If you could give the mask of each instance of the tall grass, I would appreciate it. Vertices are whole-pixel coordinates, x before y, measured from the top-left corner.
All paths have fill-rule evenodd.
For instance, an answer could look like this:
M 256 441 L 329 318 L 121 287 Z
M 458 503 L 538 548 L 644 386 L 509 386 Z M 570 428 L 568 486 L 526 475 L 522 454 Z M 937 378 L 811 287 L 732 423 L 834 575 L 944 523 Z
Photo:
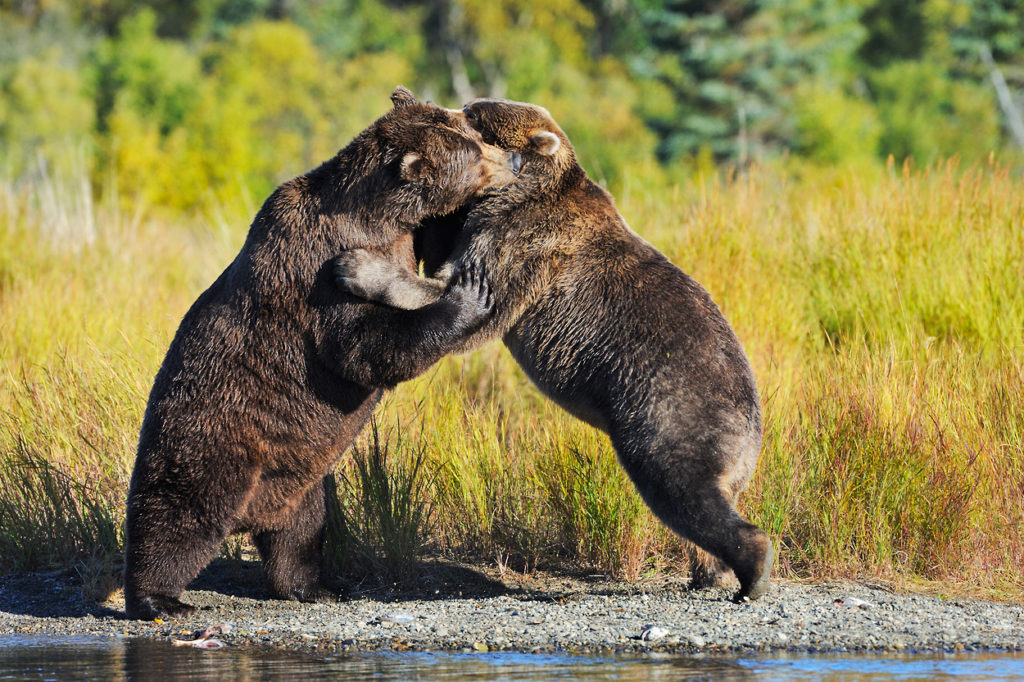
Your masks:
M 73 472 L 61 470 L 34 452 L 23 442 L 18 442 L 14 452 L 8 453 L 0 463 L 0 486 L 6 492 L 0 502 L 0 571 L 6 573 L 28 568 L 59 566 L 94 560 L 107 563 L 118 553 L 121 539 L 121 518 L 116 505 L 110 504 L 110 491 L 102 489 L 110 483 L 103 480 L 94 485 L 87 481 L 76 480 Z
M 1024 187 L 1019 177 L 996 165 L 965 168 L 949 163 L 928 168 L 820 169 L 796 165 L 759 169 L 738 177 L 699 178 L 676 188 L 619 187 L 620 209 L 636 231 L 705 285 L 733 323 L 754 365 L 765 409 L 765 443 L 757 473 L 740 502 L 745 514 L 774 535 L 781 549 L 778 572 L 795 577 L 864 577 L 904 582 L 938 580 L 949 589 L 992 589 L 1024 597 L 1024 291 Z M 605 437 L 576 421 L 539 395 L 500 345 L 495 344 L 466 357 L 445 359 L 421 378 L 400 386 L 377 411 L 379 432 L 367 431 L 341 467 L 340 499 L 354 543 L 341 551 L 379 561 L 415 552 L 418 547 L 525 570 L 538 567 L 607 572 L 633 580 L 674 564 L 684 549 L 638 499 Z M 76 501 L 65 510 L 101 505 L 117 527 L 148 387 L 181 315 L 241 245 L 248 217 L 228 212 L 229 218 L 128 218 L 100 205 L 83 206 L 93 236 L 73 245 L 54 239 L 31 191 L 7 185 L 0 188 L 0 476 L 5 502 L 0 538 L 24 527 L 42 536 L 62 526 L 41 510 L 47 505 L 16 495 L 24 462 L 43 463 Z M 41 557 L 17 549 L 7 571 L 71 561 L 75 554 Z M 98 551 L 115 552 L 96 527 Z M 401 507 L 382 504 L 406 490 Z
M 424 451 L 415 447 L 407 457 L 394 457 L 405 445 L 399 436 L 393 445 L 386 435 L 382 438 L 376 421 L 371 421 L 369 442 L 353 449 L 352 456 L 328 482 L 329 521 L 325 549 L 325 557 L 329 569 L 336 574 L 355 573 L 402 580 L 412 577 L 416 572 L 415 561 L 429 533 L 430 503 L 427 488 L 429 482 L 423 471 Z

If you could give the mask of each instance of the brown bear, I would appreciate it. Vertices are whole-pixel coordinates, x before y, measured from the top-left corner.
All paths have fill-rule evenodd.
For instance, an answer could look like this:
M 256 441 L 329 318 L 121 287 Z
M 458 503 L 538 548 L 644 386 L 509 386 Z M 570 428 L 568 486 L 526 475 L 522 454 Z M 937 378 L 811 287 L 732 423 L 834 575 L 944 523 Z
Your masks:
M 493 299 L 480 270 L 462 268 L 436 302 L 414 311 L 395 310 L 337 291 L 331 272 L 332 259 L 345 249 L 365 248 L 401 268 L 415 268 L 411 232 L 428 216 L 450 213 L 478 194 L 512 183 L 514 154 L 486 144 L 461 113 L 418 101 L 403 87 L 391 96 L 395 106 L 323 165 L 278 187 L 260 209 L 237 257 L 186 313 L 156 377 L 144 417 L 127 503 L 124 591 L 128 618 L 176 617 L 193 609 L 177 599 L 185 587 L 208 562 L 229 533 L 251 532 L 272 588 L 280 597 L 308 601 L 328 596 L 320 577 L 325 519 L 324 479 L 369 418 L 384 389 L 415 376 L 463 342 L 490 314 Z
M 578 163 L 567 137 L 543 107 L 503 100 L 483 98 L 463 108 L 469 122 L 481 132 L 485 141 L 522 154 L 522 169 L 517 182 L 504 193 L 479 200 L 467 214 L 461 234 L 442 224 L 442 238 L 455 239 L 454 252 L 432 281 L 399 271 L 373 254 L 358 249 L 340 256 L 335 270 L 340 286 L 358 295 L 410 309 L 435 301 L 459 263 L 474 262 L 487 269 L 496 302 L 494 315 L 464 342 L 464 349 L 500 336 L 534 384 L 569 412 L 609 434 L 620 461 L 646 502 L 663 522 L 732 569 L 741 584 L 735 599 L 757 598 L 766 591 L 775 554 L 769 535 L 739 516 L 733 504 L 753 472 L 759 454 L 762 432 L 759 398 L 750 364 L 735 334 L 705 289 L 629 228 L 607 192 L 591 181 Z M 705 555 L 693 572 L 695 587 L 714 583 L 719 561 Z M 425 263 L 428 272 L 439 264 Z

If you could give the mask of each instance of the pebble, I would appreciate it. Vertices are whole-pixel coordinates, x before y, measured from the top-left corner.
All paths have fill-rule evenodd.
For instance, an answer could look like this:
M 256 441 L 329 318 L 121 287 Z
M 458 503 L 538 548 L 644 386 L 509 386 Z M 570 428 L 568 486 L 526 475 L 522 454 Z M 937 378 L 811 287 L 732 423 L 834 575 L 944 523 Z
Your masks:
M 413 620 L 413 616 L 403 613 L 392 613 L 385 616 L 380 620 L 385 621 L 389 621 L 394 623 L 405 624 L 411 623 Z
M 190 618 L 162 623 L 123 620 L 118 602 L 105 607 L 86 602 L 70 580 L 59 590 L 30 576 L 0 576 L 0 633 L 66 635 L 93 633 L 111 637 L 147 637 L 167 640 L 218 625 L 218 639 L 227 645 L 262 644 L 294 649 L 341 648 L 348 650 L 436 650 L 481 652 L 495 650 L 601 652 L 671 651 L 712 653 L 754 651 L 945 651 L 998 649 L 1024 652 L 1024 605 L 901 594 L 855 585 L 815 585 L 777 581 L 762 599 L 743 604 L 732 604 L 730 590 L 720 589 L 688 592 L 675 585 L 648 589 L 638 594 L 638 587 L 618 584 L 596 586 L 585 581 L 553 589 L 514 589 L 490 596 L 437 597 L 432 587 L 421 595 L 402 595 L 400 611 L 393 608 L 396 599 L 371 593 L 348 601 L 313 605 L 204 590 L 189 590 L 182 598 L 200 608 Z

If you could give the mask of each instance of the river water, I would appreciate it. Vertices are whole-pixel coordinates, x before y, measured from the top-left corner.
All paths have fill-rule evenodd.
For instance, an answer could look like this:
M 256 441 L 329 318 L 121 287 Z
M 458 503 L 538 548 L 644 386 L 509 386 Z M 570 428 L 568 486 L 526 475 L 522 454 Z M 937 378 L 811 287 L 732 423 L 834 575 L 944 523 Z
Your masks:
M 211 651 L 172 646 L 166 641 L 141 639 L 59 638 L 0 634 L 0 680 L 159 680 L 171 679 L 250 680 L 348 679 L 401 680 L 592 680 L 613 679 L 625 682 L 653 680 L 929 680 L 952 678 L 959 680 L 1024 680 L 1024 654 L 1004 653 L 935 655 L 813 655 L 712 657 L 659 655 L 641 657 L 579 656 L 505 653 L 390 653 L 325 656 L 231 647 Z

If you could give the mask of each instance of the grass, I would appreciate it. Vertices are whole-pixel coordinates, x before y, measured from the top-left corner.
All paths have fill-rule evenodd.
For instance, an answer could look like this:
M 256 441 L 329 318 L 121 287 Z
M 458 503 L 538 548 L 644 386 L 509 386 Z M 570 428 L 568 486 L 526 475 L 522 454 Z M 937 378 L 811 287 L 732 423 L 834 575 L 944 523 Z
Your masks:
M 105 480 L 96 485 L 77 480 L 72 472 L 59 469 L 21 442 L 0 464 L 0 485 L 5 492 L 0 504 L 0 569 L 4 573 L 36 567 L 105 561 L 118 553 L 121 540 L 121 519 L 116 506 L 108 503 L 109 492 L 102 489 Z
M 328 481 L 329 519 L 325 551 L 328 570 L 335 574 L 371 575 L 392 580 L 408 579 L 416 573 L 416 559 L 429 532 L 430 504 L 427 478 L 423 475 L 424 451 L 414 447 L 410 453 L 403 452 L 406 447 L 399 434 L 394 445 L 386 436 L 382 439 L 376 420 L 370 423 L 369 441 L 353 448 L 350 459 L 342 463 L 337 473 Z
M 996 164 L 962 169 L 952 162 L 927 168 L 823 169 L 795 165 L 756 169 L 742 177 L 702 178 L 675 188 L 620 187 L 619 207 L 633 228 L 705 285 L 733 324 L 754 364 L 765 409 L 765 443 L 756 475 L 740 502 L 744 513 L 772 534 L 781 549 L 778 573 L 792 578 L 859 578 L 1024 598 L 1024 313 L 1024 194 L 1019 177 Z M 53 189 L 0 183 L 0 543 L 1 571 L 80 565 L 99 566 L 116 562 L 119 527 L 138 429 L 150 384 L 181 315 L 238 250 L 250 217 L 242 211 L 207 217 L 124 216 L 105 202 L 70 201 L 57 213 L 40 211 Z M 339 471 L 337 497 L 343 525 L 333 527 L 331 549 L 337 571 L 384 566 L 400 575 L 418 548 L 524 570 L 539 568 L 597 571 L 635 580 L 660 570 L 675 570 L 686 551 L 638 499 L 603 435 L 576 421 L 538 395 L 499 343 L 468 356 L 449 359 L 392 393 Z

